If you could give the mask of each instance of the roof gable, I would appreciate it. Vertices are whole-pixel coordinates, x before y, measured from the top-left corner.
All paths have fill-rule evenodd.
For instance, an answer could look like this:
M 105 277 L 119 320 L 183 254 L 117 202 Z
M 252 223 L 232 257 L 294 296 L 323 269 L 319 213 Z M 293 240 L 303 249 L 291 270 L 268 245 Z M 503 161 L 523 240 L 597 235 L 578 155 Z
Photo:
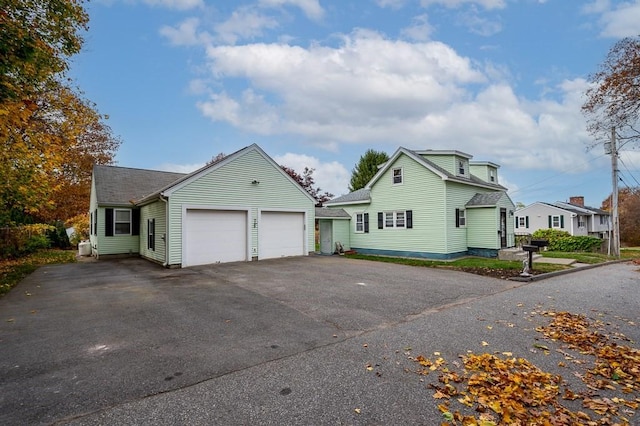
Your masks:
M 480 207 L 493 207 L 497 206 L 500 201 L 504 196 L 508 197 L 506 193 L 499 191 L 500 192 L 481 193 L 477 193 L 467 202 L 465 206 L 469 208 Z
M 97 203 L 101 205 L 129 205 L 150 193 L 157 190 L 161 187 L 181 179 L 186 174 L 180 173 L 103 165 L 95 165 L 93 169 L 93 177 L 95 185 Z
M 284 177 L 293 183 L 298 190 L 315 203 L 318 201 L 312 196 L 296 181 L 290 176 L 270 157 L 256 144 L 252 144 L 225 157 L 214 163 L 208 164 L 201 168 L 162 188 L 139 201 L 143 202 L 158 195 L 171 196 L 171 194 L 197 180 L 201 177 L 216 170 L 233 161 L 251 152 L 256 152 L 261 156 Z

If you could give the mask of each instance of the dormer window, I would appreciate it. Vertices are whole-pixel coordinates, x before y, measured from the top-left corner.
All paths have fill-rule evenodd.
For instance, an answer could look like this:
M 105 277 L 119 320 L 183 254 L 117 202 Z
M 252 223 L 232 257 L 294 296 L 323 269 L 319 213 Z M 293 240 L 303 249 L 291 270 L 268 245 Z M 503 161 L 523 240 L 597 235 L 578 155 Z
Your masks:
M 461 175 L 465 175 L 465 165 L 464 161 L 460 160 L 458 162 L 458 174 Z
M 402 168 L 395 168 L 392 170 L 393 182 L 394 185 L 398 184 L 402 184 L 403 180 L 403 172 Z
M 489 178 L 490 182 L 495 183 L 496 181 L 496 174 L 495 170 L 491 169 L 489 171 Z

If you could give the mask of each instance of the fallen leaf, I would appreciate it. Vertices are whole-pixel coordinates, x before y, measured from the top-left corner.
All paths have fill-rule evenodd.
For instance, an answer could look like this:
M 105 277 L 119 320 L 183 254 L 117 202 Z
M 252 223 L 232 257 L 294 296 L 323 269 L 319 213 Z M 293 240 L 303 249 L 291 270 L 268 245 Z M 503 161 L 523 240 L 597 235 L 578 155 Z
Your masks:
M 361 413 L 361 409 L 357 408 L 355 408 L 354 411 L 356 414 L 360 414 Z
M 481 342 L 482 346 L 488 346 L 489 344 L 485 341 L 483 341 Z

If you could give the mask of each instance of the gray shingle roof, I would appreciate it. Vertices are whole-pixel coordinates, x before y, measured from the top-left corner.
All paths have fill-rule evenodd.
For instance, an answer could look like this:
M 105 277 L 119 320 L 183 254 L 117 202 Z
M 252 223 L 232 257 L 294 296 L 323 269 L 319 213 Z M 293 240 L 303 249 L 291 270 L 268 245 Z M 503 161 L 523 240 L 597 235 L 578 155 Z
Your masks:
M 338 208 L 329 209 L 331 208 L 315 207 L 315 215 L 316 219 L 331 218 L 349 218 L 351 217 L 345 210 Z
M 136 201 L 185 176 L 183 173 L 179 173 L 112 166 L 100 165 L 95 165 L 93 171 L 96 188 L 96 196 L 99 204 L 125 205 L 131 204 L 131 201 Z
M 505 194 L 502 192 L 491 192 L 489 193 L 476 193 L 469 202 L 466 203 L 466 207 L 492 206 L 496 205 Z
M 352 192 L 333 199 L 325 203 L 327 205 L 345 203 L 366 202 L 370 201 L 370 189 L 363 188 Z

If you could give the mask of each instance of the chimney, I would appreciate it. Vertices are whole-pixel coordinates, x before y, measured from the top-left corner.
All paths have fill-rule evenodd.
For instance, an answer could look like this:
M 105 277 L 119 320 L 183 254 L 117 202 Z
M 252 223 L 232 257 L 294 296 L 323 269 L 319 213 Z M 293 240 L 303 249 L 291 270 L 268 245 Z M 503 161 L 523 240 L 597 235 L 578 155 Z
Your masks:
M 582 196 L 573 196 L 569 198 L 569 203 L 577 206 L 584 207 L 584 197 Z

